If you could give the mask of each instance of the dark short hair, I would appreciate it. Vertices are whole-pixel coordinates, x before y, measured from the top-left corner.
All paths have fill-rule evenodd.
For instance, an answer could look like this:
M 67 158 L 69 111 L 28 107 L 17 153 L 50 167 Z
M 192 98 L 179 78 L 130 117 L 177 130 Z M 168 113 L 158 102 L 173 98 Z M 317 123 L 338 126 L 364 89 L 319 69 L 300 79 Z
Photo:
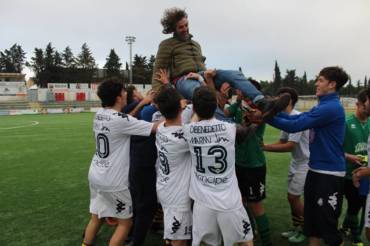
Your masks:
M 112 78 L 110 79 L 105 80 L 99 85 L 98 89 L 97 94 L 101 101 L 102 108 L 103 107 L 110 107 L 114 106 L 117 97 L 121 95 L 121 93 L 124 88 L 123 83 L 119 82 L 119 80 Z
M 133 102 L 134 90 L 135 92 L 136 88 L 134 85 L 129 85 L 129 87 L 128 85 L 126 89 L 127 95 L 127 104 L 129 104 Z
M 178 91 L 174 88 L 170 88 L 165 86 L 160 89 L 158 93 L 154 99 L 154 101 L 157 105 L 162 115 L 167 119 L 175 119 L 180 111 L 181 109 L 181 96 Z
M 280 95 L 284 93 L 288 93 L 290 95 L 292 102 L 293 108 L 298 100 L 298 93 L 294 88 L 288 87 L 281 87 L 279 90 L 278 88 L 277 95 Z
M 321 70 L 319 74 L 319 76 L 323 76 L 326 79 L 330 81 L 335 81 L 336 83 L 336 91 L 340 91 L 338 90 L 343 87 L 343 85 L 349 80 L 349 76 L 341 67 L 335 66 L 331 66 L 333 67 L 326 67 Z
M 185 17 L 186 18 L 188 17 L 187 14 L 184 9 L 174 7 L 165 10 L 163 16 L 161 20 L 161 23 L 163 27 L 163 31 L 161 31 L 165 34 L 169 34 L 175 32 L 177 22 L 178 22 Z
M 357 97 L 357 101 L 363 104 L 366 102 L 367 98 L 370 98 L 370 88 L 366 88 L 368 89 L 363 89 L 358 93 Z
M 217 101 L 216 92 L 212 89 L 206 86 L 202 86 L 197 88 L 196 88 L 193 93 L 192 99 L 194 112 L 201 118 L 204 119 L 209 119 L 213 117 L 216 109 L 217 107 Z

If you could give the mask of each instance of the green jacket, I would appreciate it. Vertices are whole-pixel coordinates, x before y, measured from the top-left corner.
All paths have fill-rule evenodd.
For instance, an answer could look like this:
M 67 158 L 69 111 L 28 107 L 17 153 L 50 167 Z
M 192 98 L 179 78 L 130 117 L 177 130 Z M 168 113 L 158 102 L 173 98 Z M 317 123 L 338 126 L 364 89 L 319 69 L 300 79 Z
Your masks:
M 161 42 L 158 49 L 153 70 L 152 83 L 152 88 L 157 91 L 161 87 L 162 83 L 155 79 L 155 74 L 161 69 L 168 69 L 171 82 L 175 78 L 185 75 L 190 72 L 197 72 L 206 70 L 204 62 L 206 58 L 202 54 L 200 44 L 190 38 L 188 41 L 182 41 L 175 37 L 172 37 Z

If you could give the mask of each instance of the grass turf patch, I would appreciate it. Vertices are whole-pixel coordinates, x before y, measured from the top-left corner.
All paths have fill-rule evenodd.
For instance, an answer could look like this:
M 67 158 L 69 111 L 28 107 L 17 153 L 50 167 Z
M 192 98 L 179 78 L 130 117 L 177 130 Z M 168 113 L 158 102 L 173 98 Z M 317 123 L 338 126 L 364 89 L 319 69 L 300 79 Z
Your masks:
M 90 113 L 74 114 L 4 116 L 0 116 L 0 165 L 1 169 L 0 176 L 0 245 L 43 245 L 47 246 L 60 245 L 78 245 L 82 242 L 81 235 L 89 219 L 89 193 L 87 175 L 91 159 L 95 151 L 95 146 L 92 128 L 92 122 L 94 114 Z M 291 227 L 289 206 L 286 199 L 287 185 L 287 175 L 290 159 L 290 155 L 286 153 L 282 154 L 267 153 L 267 198 L 264 202 L 271 227 L 271 234 L 275 245 L 289 245 L 287 241 L 280 237 L 280 233 Z M 106 245 L 112 233 L 112 228 L 104 226 L 98 236 L 96 245 Z M 266 143 L 275 142 L 279 136 L 279 131 L 268 126 L 264 137 Z M 150 233 L 145 244 L 149 246 L 162 245 L 160 235 Z M 30 124 L 38 121 L 37 125 Z

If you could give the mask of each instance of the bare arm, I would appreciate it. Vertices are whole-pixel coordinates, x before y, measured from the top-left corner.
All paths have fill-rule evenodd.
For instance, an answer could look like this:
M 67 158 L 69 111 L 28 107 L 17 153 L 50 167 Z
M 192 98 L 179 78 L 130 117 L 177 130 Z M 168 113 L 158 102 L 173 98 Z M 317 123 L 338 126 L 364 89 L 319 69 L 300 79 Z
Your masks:
M 135 115 L 146 105 L 152 102 L 153 100 L 154 94 L 152 91 L 148 93 L 139 103 L 132 111 L 130 111 L 129 115 L 133 116 L 137 116 Z
M 293 151 L 293 150 L 297 143 L 296 142 L 288 141 L 287 142 L 279 141 L 279 142 L 272 144 L 267 144 L 263 145 L 262 149 L 266 151 L 273 152 L 289 152 Z

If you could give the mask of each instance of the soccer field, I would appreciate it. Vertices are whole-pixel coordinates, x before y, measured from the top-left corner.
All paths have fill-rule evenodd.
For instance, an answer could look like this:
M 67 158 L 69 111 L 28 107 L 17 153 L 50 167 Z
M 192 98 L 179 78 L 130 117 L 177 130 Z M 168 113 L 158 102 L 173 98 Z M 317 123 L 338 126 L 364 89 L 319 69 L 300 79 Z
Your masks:
M 0 167 L 0 245 L 42 245 L 46 246 L 59 245 L 80 245 L 82 232 L 89 219 L 88 209 L 89 201 L 89 195 L 87 175 L 91 159 L 95 149 L 92 127 L 93 113 L 88 113 L 74 114 L 42 115 L 0 116 Z M 267 198 L 264 203 L 269 217 L 274 245 L 289 245 L 279 234 L 290 227 L 290 211 L 286 198 L 286 178 L 290 158 L 288 154 L 275 154 L 267 153 Z M 112 229 L 104 225 L 97 239 L 96 245 L 107 245 Z M 279 131 L 268 126 L 265 136 L 265 142 L 270 143 L 278 139 Z M 154 234 L 150 234 L 145 245 L 151 246 L 162 245 L 161 236 Z

